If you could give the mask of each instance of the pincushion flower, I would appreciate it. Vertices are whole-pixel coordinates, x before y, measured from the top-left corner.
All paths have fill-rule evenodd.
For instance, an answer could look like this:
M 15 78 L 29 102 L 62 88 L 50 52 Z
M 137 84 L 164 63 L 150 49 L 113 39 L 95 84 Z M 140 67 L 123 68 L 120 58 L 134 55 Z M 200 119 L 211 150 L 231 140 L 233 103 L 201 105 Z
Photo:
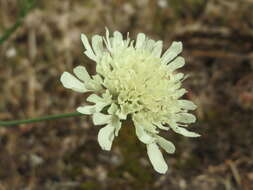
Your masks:
M 188 100 L 180 99 L 187 91 L 181 87 L 181 83 L 185 78 L 184 74 L 175 72 L 177 69 L 183 67 L 185 63 L 184 58 L 178 55 L 182 52 L 182 42 L 173 42 L 171 46 L 162 54 L 162 41 L 155 41 L 149 38 L 142 33 L 138 33 L 136 41 L 131 41 L 128 35 L 125 40 L 120 32 L 115 31 L 111 37 L 108 30 L 106 28 L 106 37 L 94 35 L 91 40 L 91 46 L 85 34 L 81 34 L 81 39 L 86 50 L 83 53 L 96 63 L 96 75 L 90 76 L 84 66 L 77 66 L 73 71 L 75 76 L 67 72 L 63 73 L 60 79 L 64 87 L 82 93 L 90 92 L 91 94 L 87 99 L 92 105 L 78 107 L 77 111 L 83 114 L 92 115 L 94 124 L 97 125 L 106 125 L 99 130 L 98 137 L 98 142 L 102 149 L 109 151 L 111 148 L 113 140 L 118 134 L 122 126 L 122 120 L 131 119 L 134 123 L 136 135 L 140 141 L 146 144 L 148 156 L 155 170 L 160 173 L 165 173 L 168 167 L 159 148 L 163 149 L 168 153 L 174 153 L 175 147 L 173 143 L 158 135 L 160 130 L 169 130 L 188 137 L 197 137 L 200 135 L 185 128 L 196 120 L 195 116 L 187 112 L 196 109 L 196 105 L 192 102 Z

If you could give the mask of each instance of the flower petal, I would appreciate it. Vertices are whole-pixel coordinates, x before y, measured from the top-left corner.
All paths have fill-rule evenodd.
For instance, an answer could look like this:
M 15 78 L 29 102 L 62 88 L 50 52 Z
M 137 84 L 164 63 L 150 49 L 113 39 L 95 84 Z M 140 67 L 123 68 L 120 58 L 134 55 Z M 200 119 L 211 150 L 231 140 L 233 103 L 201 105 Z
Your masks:
M 92 38 L 92 46 L 96 56 L 99 57 L 101 57 L 103 53 L 103 39 L 102 37 L 98 35 L 94 35 Z
M 180 89 L 173 93 L 175 94 L 171 95 L 176 99 L 180 98 L 181 97 L 186 93 L 187 93 L 187 90 L 186 90 L 182 88 Z
M 77 108 L 77 111 L 80 113 L 88 115 L 92 114 L 96 112 L 95 106 L 94 105 L 92 106 L 81 106 Z
M 177 115 L 176 113 L 176 118 L 177 122 L 186 123 L 194 123 L 196 121 L 196 117 L 192 114 L 188 113 L 178 113 Z
M 98 84 L 99 84 L 99 85 L 101 89 L 101 83 L 102 85 L 103 81 L 102 77 L 98 74 L 94 75 L 92 77 L 94 81 Z
M 189 110 L 195 110 L 197 107 L 194 103 L 188 100 L 178 100 L 179 106 L 184 109 Z
M 152 52 L 152 51 L 154 47 L 156 42 L 155 41 L 151 39 L 147 39 L 145 42 L 145 49 L 150 52 Z
M 64 72 L 61 76 L 60 80 L 65 88 L 71 89 L 75 91 L 83 93 L 83 92 L 87 92 L 88 91 L 85 87 L 84 83 L 83 83 L 76 78 L 74 76 L 67 72 Z
M 173 78 L 174 82 L 177 82 L 184 78 L 184 74 L 182 73 L 178 73 L 174 75 Z
M 168 63 L 172 60 L 179 54 L 182 52 L 182 46 L 183 48 L 182 42 L 173 42 L 169 49 L 167 49 L 165 53 L 163 55 L 161 59 L 161 63 L 163 64 L 167 64 Z
M 124 45 L 123 38 L 122 34 L 120 32 L 116 31 L 113 33 L 114 36 L 112 40 L 113 40 L 112 43 L 113 48 L 116 49 L 123 46 Z
M 127 116 L 127 114 L 123 113 L 119 108 L 116 112 L 116 114 L 120 119 L 125 120 L 126 120 Z
M 95 106 L 96 112 L 100 112 L 102 110 L 104 110 L 102 109 L 110 103 L 102 102 L 98 102 L 93 106 Z
M 113 116 L 104 114 L 97 112 L 99 113 L 94 113 L 93 116 L 93 123 L 96 125 L 101 125 L 105 124 L 110 123 L 112 117 Z
M 118 108 L 116 104 L 114 103 L 112 103 L 109 108 L 108 111 L 109 114 L 115 114 L 117 112 Z
M 157 140 L 158 140 L 158 144 L 168 153 L 172 154 L 174 153 L 176 148 L 175 147 L 173 143 L 169 141 L 164 138 L 159 136 Z
M 121 128 L 122 123 L 121 122 L 119 118 L 115 116 L 114 117 L 113 115 L 111 124 L 115 129 L 115 136 L 118 136 L 119 131 Z
M 108 125 L 104 127 L 99 130 L 98 137 L 98 142 L 102 149 L 105 150 L 110 151 L 111 149 L 112 143 L 114 139 L 114 132 L 115 128 L 113 126 L 109 125 Z
M 168 170 L 168 166 L 167 165 L 159 148 L 156 143 L 150 143 L 152 144 L 147 144 L 147 153 L 154 169 L 159 173 L 164 174 Z
M 144 130 L 142 126 L 136 123 L 135 124 L 135 128 L 136 134 L 139 140 L 144 143 L 146 144 L 150 144 L 150 143 L 154 142 L 155 139 L 151 136 Z
M 85 82 L 87 82 L 91 79 L 89 74 L 84 66 L 79 66 L 75 67 L 73 71 L 76 76 L 81 80 Z
M 155 122 L 154 125 L 161 129 L 165 130 L 169 130 L 169 127 L 168 126 L 164 126 L 161 122 Z
M 100 91 L 104 88 L 101 86 L 101 82 L 100 78 L 101 79 L 99 75 L 94 75 L 96 76 L 92 76 L 93 79 L 86 83 L 87 88 L 92 90 L 95 91 Z
M 91 94 L 87 99 L 87 101 L 94 103 L 101 102 L 103 102 L 109 104 L 112 102 L 112 97 L 110 93 L 109 93 L 107 89 L 106 92 L 103 93 L 101 98 L 100 96 L 99 96 L 95 94 Z
M 168 64 L 168 68 L 170 72 L 172 72 L 179 68 L 183 67 L 185 63 L 185 61 L 183 57 L 178 57 L 170 63 Z
M 154 134 L 158 133 L 160 132 L 156 129 L 157 127 L 153 124 L 145 121 L 145 122 L 142 123 L 142 125 L 146 131 L 147 131 Z
M 154 47 L 152 51 L 152 55 L 157 58 L 160 58 L 162 51 L 163 44 L 162 41 L 157 41 L 154 45 Z
M 105 28 L 106 32 L 106 38 L 103 38 L 107 48 L 110 52 L 112 51 L 112 47 L 110 41 L 110 39 L 109 34 L 110 36 L 109 31 L 107 27 Z
M 84 53 L 91 59 L 95 61 L 97 61 L 97 58 L 93 51 L 87 38 L 85 34 L 81 34 L 81 41 L 82 41 L 84 46 L 86 50 Z
M 186 129 L 182 127 L 177 127 L 179 126 L 175 123 L 170 122 L 169 124 L 172 130 L 177 133 L 187 137 L 199 137 L 200 135 L 194 132 L 189 131 Z
M 135 48 L 138 49 L 142 47 L 143 47 L 145 40 L 146 39 L 145 34 L 141 33 L 140 32 L 137 36 Z
M 89 102 L 95 103 L 94 107 L 95 107 L 96 112 L 100 112 L 103 108 L 111 103 L 111 99 L 109 99 L 109 98 L 105 96 L 101 97 L 95 94 L 91 94 L 87 99 L 88 103 Z
M 87 99 L 88 102 L 97 103 L 97 102 L 101 102 L 103 99 L 99 96 L 95 94 L 91 94 Z

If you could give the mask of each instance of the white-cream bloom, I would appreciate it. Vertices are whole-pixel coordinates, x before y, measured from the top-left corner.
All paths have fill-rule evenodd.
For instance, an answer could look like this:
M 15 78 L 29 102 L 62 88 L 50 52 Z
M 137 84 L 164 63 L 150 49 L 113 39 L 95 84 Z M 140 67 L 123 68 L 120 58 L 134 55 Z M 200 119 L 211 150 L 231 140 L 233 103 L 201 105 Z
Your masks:
M 168 153 L 175 153 L 175 147 L 173 143 L 159 136 L 159 130 L 171 130 L 179 134 L 189 137 L 198 137 L 199 135 L 186 129 L 187 125 L 195 122 L 196 117 L 187 111 L 196 109 L 196 105 L 191 101 L 180 99 L 187 91 L 181 87 L 181 83 L 185 78 L 184 74 L 175 72 L 175 70 L 184 66 L 185 62 L 183 57 L 179 56 L 182 50 L 182 42 L 173 42 L 171 46 L 162 54 L 162 41 L 155 41 L 147 37 L 142 33 L 138 34 L 135 42 L 128 37 L 124 40 L 121 33 L 116 30 L 111 38 L 106 28 L 106 38 L 95 34 L 91 40 L 91 45 L 86 36 L 82 34 L 81 39 L 86 49 L 84 53 L 91 59 L 96 62 L 96 75 L 90 76 L 84 66 L 77 66 L 73 71 L 75 76 L 65 71 L 61 77 L 61 81 L 64 87 L 68 88 L 81 93 L 93 92 L 86 100 L 93 105 L 77 107 L 77 111 L 83 114 L 92 115 L 94 124 L 97 125 L 106 125 L 98 132 L 98 142 L 102 149 L 109 151 L 111 148 L 113 140 L 118 134 L 121 128 L 121 122 L 127 118 L 132 119 L 138 139 L 142 142 L 146 144 L 148 156 L 155 170 L 160 173 L 165 173 L 168 167 L 159 148 L 162 148 Z

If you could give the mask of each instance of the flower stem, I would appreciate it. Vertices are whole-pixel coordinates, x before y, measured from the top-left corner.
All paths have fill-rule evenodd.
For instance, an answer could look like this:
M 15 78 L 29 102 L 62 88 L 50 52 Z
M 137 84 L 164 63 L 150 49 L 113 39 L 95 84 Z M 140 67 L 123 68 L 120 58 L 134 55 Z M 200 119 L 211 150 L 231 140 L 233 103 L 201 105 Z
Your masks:
M 70 117 L 82 116 L 83 114 L 76 112 L 73 113 L 59 114 L 46 116 L 42 117 L 35 118 L 24 120 L 5 121 L 0 121 L 0 126 L 9 126 L 23 124 L 33 123 L 36 122 L 45 121 L 57 119 L 63 118 Z

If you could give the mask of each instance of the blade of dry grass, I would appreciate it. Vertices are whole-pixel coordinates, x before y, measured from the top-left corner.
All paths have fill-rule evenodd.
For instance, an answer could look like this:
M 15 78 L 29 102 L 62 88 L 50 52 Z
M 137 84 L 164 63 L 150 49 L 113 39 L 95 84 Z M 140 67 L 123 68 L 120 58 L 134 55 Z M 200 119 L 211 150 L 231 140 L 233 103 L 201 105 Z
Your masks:
M 36 0 L 24 0 L 24 2 L 20 12 L 19 16 L 16 21 L 10 28 L 6 29 L 2 36 L 0 38 L 0 45 L 4 43 L 18 28 L 22 25 L 23 21 L 26 16 L 32 9 L 33 8 L 34 8 Z

